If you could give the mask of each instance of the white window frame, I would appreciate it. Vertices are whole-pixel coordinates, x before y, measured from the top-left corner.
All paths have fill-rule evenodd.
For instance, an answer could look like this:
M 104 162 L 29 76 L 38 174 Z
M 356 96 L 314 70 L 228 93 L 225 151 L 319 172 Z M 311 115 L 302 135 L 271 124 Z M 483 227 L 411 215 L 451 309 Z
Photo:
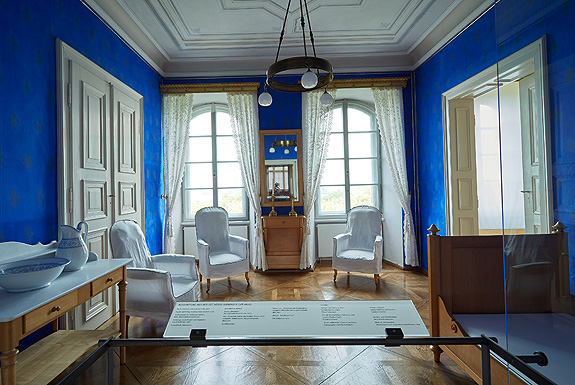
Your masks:
M 205 113 L 211 113 L 211 129 L 212 147 L 212 175 L 213 179 L 212 190 L 212 201 L 214 206 L 218 206 L 218 180 L 217 167 L 218 163 L 234 163 L 230 161 L 217 161 L 217 137 L 227 137 L 232 135 L 217 135 L 216 130 L 217 123 L 216 120 L 216 112 L 223 112 L 229 114 L 229 109 L 227 105 L 218 103 L 209 103 L 194 107 L 192 119 Z M 182 218 L 184 223 L 195 223 L 195 217 L 189 217 L 186 210 L 187 204 L 187 190 L 196 190 L 196 188 L 185 188 L 188 176 L 185 172 L 181 188 L 183 200 L 182 211 Z M 235 221 L 248 221 L 249 204 L 245 190 L 245 186 L 242 184 L 243 193 L 242 196 L 242 205 L 244 209 L 243 214 L 228 213 L 230 222 Z M 193 135 L 194 138 L 202 137 Z M 186 165 L 190 163 L 195 162 L 186 162 Z M 207 135 L 203 137 L 209 137 Z
M 375 159 L 377 164 L 376 173 L 376 188 L 377 196 L 375 200 L 374 206 L 381 210 L 383 201 L 382 192 L 383 190 L 382 185 L 383 181 L 382 168 L 383 160 L 381 143 L 379 139 L 379 132 L 377 126 L 376 116 L 374 108 L 368 104 L 360 101 L 348 99 L 334 101 L 334 109 L 342 107 L 343 129 L 344 158 L 329 158 L 332 159 L 344 159 L 344 176 L 345 212 L 341 213 L 327 213 L 321 211 L 321 197 L 319 192 L 315 202 L 315 218 L 320 222 L 331 219 L 345 219 L 348 212 L 351 208 L 350 188 L 354 186 L 361 186 L 366 184 L 351 184 L 349 174 L 349 163 L 350 159 Z M 350 108 L 357 109 L 369 115 L 371 122 L 371 126 L 369 131 L 353 131 L 350 133 L 374 133 L 378 139 L 374 144 L 376 147 L 376 156 L 372 157 L 358 158 L 349 158 L 349 141 L 348 137 L 349 133 L 348 110 Z M 332 186 L 330 185 L 320 185 L 320 189 L 323 186 Z M 342 185 L 332 185 L 336 187 Z

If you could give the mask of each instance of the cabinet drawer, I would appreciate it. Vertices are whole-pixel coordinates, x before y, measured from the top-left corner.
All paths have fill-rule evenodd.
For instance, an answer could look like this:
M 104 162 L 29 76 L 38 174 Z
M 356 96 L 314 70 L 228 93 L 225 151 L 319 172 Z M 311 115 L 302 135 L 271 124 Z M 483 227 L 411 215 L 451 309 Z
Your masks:
M 78 296 L 78 291 L 75 291 L 53 301 L 27 314 L 23 318 L 23 325 L 24 333 L 26 334 L 46 324 L 63 315 L 68 311 L 79 305 Z
M 91 295 L 93 296 L 108 288 L 121 281 L 123 276 L 123 272 L 122 268 L 112 272 L 104 276 L 99 278 L 91 283 Z
M 296 228 L 302 227 L 303 223 L 303 217 L 267 217 L 269 218 L 264 217 L 264 227 L 275 228 L 298 227 Z

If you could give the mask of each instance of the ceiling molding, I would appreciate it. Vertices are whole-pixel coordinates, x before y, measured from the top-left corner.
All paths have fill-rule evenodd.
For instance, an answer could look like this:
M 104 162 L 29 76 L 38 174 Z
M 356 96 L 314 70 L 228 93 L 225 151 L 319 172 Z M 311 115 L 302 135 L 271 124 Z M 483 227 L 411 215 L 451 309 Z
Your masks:
M 246 82 L 244 83 L 216 83 L 194 84 L 164 84 L 160 85 L 160 94 L 176 94 L 195 93 L 238 92 L 258 92 L 260 86 L 260 82 Z
M 137 42 L 130 36 L 140 36 L 141 34 L 133 33 L 140 28 L 134 25 L 130 30 L 131 34 L 127 32 L 108 14 L 112 12 L 116 15 L 124 10 L 118 6 L 112 10 L 110 7 L 117 3 L 113 2 L 104 2 L 100 1 L 100 3 L 108 5 L 108 9 L 103 9 L 98 2 L 100 0 L 80 0 L 85 6 L 99 18 L 122 40 L 138 55 L 149 65 L 162 76 L 167 76 L 162 67 L 168 61 L 167 57 L 158 50 L 156 44 L 149 40 L 140 37 Z M 122 25 L 126 28 L 130 23 L 130 18 L 127 16 L 122 18 Z M 150 55 L 154 55 L 153 59 Z
M 480 16 L 493 6 L 493 0 L 484 0 L 479 7 L 477 7 L 471 10 L 464 10 L 461 12 L 467 12 L 468 16 L 462 21 L 456 25 L 451 27 L 451 30 L 447 33 L 443 31 L 444 27 L 438 26 L 433 32 L 429 34 L 412 49 L 410 53 L 415 60 L 411 70 L 415 70 L 416 69 L 433 55 L 440 50 L 465 29 L 469 25 Z M 438 40 L 434 35 L 444 35 L 436 44 L 430 43 Z M 463 2 L 457 7 L 464 7 L 468 6 L 467 2 Z M 427 52 L 420 52 L 424 50 Z

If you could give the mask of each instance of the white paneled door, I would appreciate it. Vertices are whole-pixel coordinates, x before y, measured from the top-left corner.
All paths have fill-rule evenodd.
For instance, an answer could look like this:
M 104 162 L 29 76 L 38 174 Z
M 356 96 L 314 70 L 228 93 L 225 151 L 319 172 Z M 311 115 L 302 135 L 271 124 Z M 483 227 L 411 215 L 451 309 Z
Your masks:
M 475 235 L 479 234 L 476 164 L 474 101 L 470 98 L 449 100 L 449 112 L 450 152 L 451 188 L 452 216 L 451 220 L 452 226 L 452 235 Z
M 63 43 L 59 42 L 59 70 L 58 184 L 59 224 L 75 225 L 82 220 L 88 223 L 87 247 L 102 259 L 111 258 L 108 235 L 109 228 L 117 219 L 134 219 L 143 226 L 143 178 L 141 106 L 142 97 L 96 65 Z M 112 288 L 94 297 L 74 311 L 70 312 L 65 320 L 66 328 L 83 329 L 95 329 L 117 312 L 117 289 Z

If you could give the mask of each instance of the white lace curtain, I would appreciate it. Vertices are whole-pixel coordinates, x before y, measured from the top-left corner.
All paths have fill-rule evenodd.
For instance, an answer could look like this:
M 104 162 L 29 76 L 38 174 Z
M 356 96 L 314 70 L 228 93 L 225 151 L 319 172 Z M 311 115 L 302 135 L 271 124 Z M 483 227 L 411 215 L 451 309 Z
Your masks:
M 388 88 L 374 88 L 373 93 L 377 120 L 385 157 L 387 162 L 397 196 L 404 213 L 403 224 L 403 246 L 405 257 L 405 263 L 414 267 L 419 265 L 414 227 L 414 221 L 411 208 L 406 166 L 405 135 L 402 90 L 399 86 Z
M 259 126 L 257 118 L 257 108 L 256 95 L 251 93 L 228 93 L 227 96 L 232 129 L 242 176 L 249 201 L 254 214 L 252 225 L 254 231 L 250 231 L 250 261 L 253 266 L 258 269 L 267 270 L 267 265 L 263 240 L 263 233 L 260 220 L 261 214 L 261 207 L 259 198 L 260 188 L 259 159 Z
M 163 98 L 163 149 L 165 216 L 164 221 L 164 234 L 162 246 L 163 253 L 175 253 L 175 243 L 172 214 L 175 202 L 180 191 L 181 184 L 185 168 L 185 160 L 190 126 L 190 122 L 192 118 L 193 94 L 165 94 Z
M 315 246 L 314 241 L 315 237 L 313 224 L 314 204 L 319 188 L 328 150 L 333 117 L 332 107 L 323 106 L 319 101 L 324 90 L 307 92 L 303 94 L 303 108 L 304 114 L 302 135 L 303 137 L 303 152 L 304 204 L 306 220 L 300 262 L 300 269 L 310 268 L 315 262 Z M 335 90 L 331 90 L 330 93 L 335 100 Z

